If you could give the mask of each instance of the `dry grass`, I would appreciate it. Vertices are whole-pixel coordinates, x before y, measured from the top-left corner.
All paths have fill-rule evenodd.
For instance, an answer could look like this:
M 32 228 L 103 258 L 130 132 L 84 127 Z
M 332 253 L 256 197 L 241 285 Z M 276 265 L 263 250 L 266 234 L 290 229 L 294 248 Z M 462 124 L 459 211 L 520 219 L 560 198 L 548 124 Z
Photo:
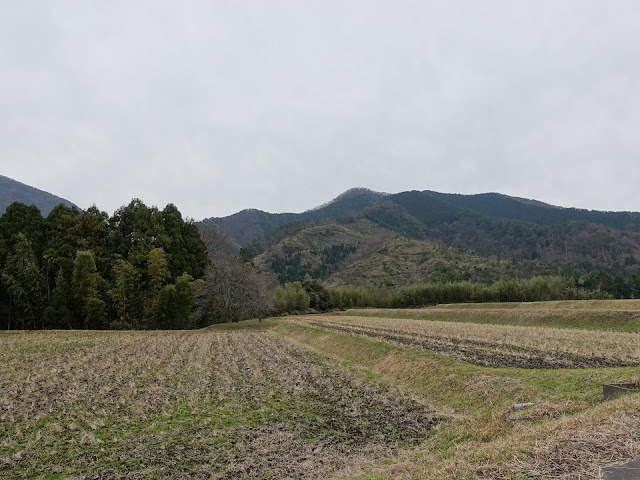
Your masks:
M 420 309 L 355 309 L 347 311 L 345 315 L 393 318 L 403 318 L 471 323 L 525 326 L 535 326 L 559 328 L 618 331 L 632 333 L 640 333 L 640 310 L 625 308 L 625 304 L 614 303 L 628 301 L 606 301 L 614 304 L 620 309 L 604 309 L 598 301 L 567 304 L 563 302 L 548 302 L 505 304 L 466 304 L 444 305 Z M 627 302 L 638 302 L 634 300 Z
M 637 368 L 547 369 L 486 368 L 458 360 L 477 359 L 475 363 L 585 366 L 585 362 L 639 362 L 637 334 L 394 319 L 313 315 L 289 319 L 228 325 L 197 332 L 45 332 L 0 334 L 0 478 L 236 478 L 481 479 L 596 479 L 601 466 L 628 460 L 640 451 L 640 401 L 636 395 L 600 404 L 602 382 L 635 376 Z M 513 403 L 531 401 L 536 405 L 521 413 L 512 411 Z M 530 415 L 536 422 L 512 422 L 510 416 Z M 448 355 L 434 355 L 423 349 L 434 349 Z
M 401 449 L 419 445 L 439 420 L 429 409 L 397 391 L 338 366 L 285 339 L 265 331 L 210 331 L 192 332 L 49 332 L 0 335 L 3 368 L 0 373 L 0 477 L 33 478 L 46 475 L 56 478 L 110 478 L 306 478 L 322 476 L 357 463 L 361 464 L 396 454 Z
M 346 333 L 428 350 L 453 356 L 478 365 L 507 367 L 542 368 L 615 366 L 631 366 L 640 365 L 640 335 L 632 333 L 586 331 L 537 327 L 527 327 L 463 323 L 369 317 L 333 316 L 315 316 L 289 317 L 289 321 L 339 332 Z
M 367 369 L 414 392 L 416 396 L 449 415 L 449 420 L 414 456 L 397 458 L 394 463 L 369 469 L 367 478 L 420 479 L 549 479 L 597 479 L 599 467 L 629 460 L 640 452 L 640 399 L 634 395 L 600 404 L 602 383 L 629 375 L 634 369 L 537 370 L 490 369 L 462 364 L 457 361 L 411 349 L 301 326 L 288 321 L 277 328 L 282 334 L 312 346 L 323 354 L 351 363 L 354 367 Z M 510 405 L 523 401 L 533 401 L 536 405 L 523 411 L 514 412 Z M 510 422 L 508 418 L 521 415 L 537 418 L 535 422 Z
M 537 309 L 548 310 L 602 310 L 610 312 L 613 311 L 640 311 L 640 299 L 615 299 L 613 300 L 571 300 L 528 302 L 475 303 L 455 304 L 438 305 L 433 307 L 428 307 L 425 309 L 439 309 L 443 308 L 462 309 L 516 309 L 533 310 Z
M 535 479 L 598 479 L 600 468 L 609 465 L 623 463 L 632 459 L 640 453 L 640 405 L 636 396 L 628 396 L 613 402 L 603 404 L 574 416 L 568 416 L 518 432 L 504 439 L 497 440 L 470 455 L 485 459 L 483 467 L 476 470 L 477 478 L 504 479 L 520 478 Z M 452 468 L 452 462 L 442 468 Z

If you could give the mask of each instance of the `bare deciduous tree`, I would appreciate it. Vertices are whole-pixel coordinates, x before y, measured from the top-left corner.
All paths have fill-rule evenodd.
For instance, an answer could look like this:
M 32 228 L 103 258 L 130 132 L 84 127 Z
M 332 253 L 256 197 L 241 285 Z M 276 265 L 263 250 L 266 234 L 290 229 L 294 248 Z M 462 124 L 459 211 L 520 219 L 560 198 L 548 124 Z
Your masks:
M 272 311 L 272 294 L 275 287 L 267 274 L 258 271 L 252 263 L 242 261 L 232 253 L 226 234 L 215 227 L 199 224 L 200 233 L 206 246 L 211 264 L 207 269 L 201 286 L 197 294 L 196 313 L 202 326 L 218 323 L 254 318 L 262 319 Z

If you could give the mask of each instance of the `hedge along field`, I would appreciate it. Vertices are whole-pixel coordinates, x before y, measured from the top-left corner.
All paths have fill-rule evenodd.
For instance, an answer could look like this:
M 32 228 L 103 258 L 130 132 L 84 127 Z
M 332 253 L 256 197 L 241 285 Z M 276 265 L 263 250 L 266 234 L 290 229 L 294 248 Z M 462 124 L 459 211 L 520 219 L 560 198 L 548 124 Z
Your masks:
M 311 316 L 289 317 L 289 321 L 337 332 L 361 336 L 452 356 L 477 365 L 499 367 L 538 368 L 574 368 L 640 366 L 640 334 L 633 333 L 609 332 L 501 325 L 485 325 L 465 323 L 370 317 L 309 315 Z
M 190 332 L 61 332 L 9 333 L 0 336 L 0 477 L 43 478 L 312 478 L 397 455 L 400 450 L 421 444 L 440 421 L 433 411 L 394 389 L 338 365 L 282 337 L 262 329 L 218 329 Z

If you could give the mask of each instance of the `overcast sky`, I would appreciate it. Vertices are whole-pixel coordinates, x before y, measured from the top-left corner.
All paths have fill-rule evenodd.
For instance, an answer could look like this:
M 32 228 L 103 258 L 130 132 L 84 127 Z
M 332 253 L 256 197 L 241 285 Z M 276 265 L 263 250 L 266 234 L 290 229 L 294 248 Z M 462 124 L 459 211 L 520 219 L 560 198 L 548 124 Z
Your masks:
M 500 192 L 561 205 L 595 209 L 640 211 L 640 8 L 638 0 L 427 1 L 383 0 L 270 0 L 98 1 L 0 0 L 0 174 L 66 198 L 84 208 L 94 204 L 110 213 L 134 197 L 161 208 L 172 201 L 184 215 L 198 219 L 231 214 L 245 208 L 299 212 L 325 202 L 349 188 L 359 186 L 392 193 L 414 189 L 461 193 Z

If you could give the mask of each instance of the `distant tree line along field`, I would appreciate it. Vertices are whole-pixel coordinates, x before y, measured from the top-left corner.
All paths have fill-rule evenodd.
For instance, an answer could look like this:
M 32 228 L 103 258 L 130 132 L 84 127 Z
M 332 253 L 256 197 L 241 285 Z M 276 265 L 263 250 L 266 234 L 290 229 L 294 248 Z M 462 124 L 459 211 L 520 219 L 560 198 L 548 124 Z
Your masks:
M 463 281 L 416 285 L 407 287 L 343 286 L 330 286 L 326 289 L 319 281 L 307 276 L 303 282 L 290 282 L 276 289 L 275 310 L 280 313 L 302 313 L 309 310 L 320 312 L 337 309 L 374 307 L 379 308 L 413 308 L 440 304 L 478 302 L 525 302 L 559 300 L 579 300 L 612 298 L 610 294 L 598 289 L 592 290 L 579 287 L 574 280 L 560 277 L 536 277 L 525 280 L 502 280 L 488 286 Z
M 236 255 L 216 228 L 185 221 L 173 203 L 160 210 L 135 199 L 110 216 L 94 207 L 82 211 L 74 206 L 58 205 L 44 219 L 37 207 L 15 202 L 0 218 L 0 314 L 6 329 L 181 329 L 202 327 L 211 324 L 279 314 L 361 307 L 408 308 L 441 303 L 556 300 L 569 299 L 640 297 L 640 278 L 635 274 L 627 277 L 613 276 L 604 271 L 594 271 L 579 278 L 540 276 L 526 280 L 516 279 L 503 280 L 487 285 L 458 280 L 405 287 L 388 284 L 357 286 L 326 286 L 314 276 L 322 277 L 327 273 L 317 267 L 309 272 L 297 271 L 295 275 L 305 275 L 302 281 L 285 283 L 280 264 L 274 265 L 272 273 L 260 272 L 248 248 L 242 248 Z M 351 247 L 335 246 L 321 250 L 327 268 L 331 268 L 352 251 Z

